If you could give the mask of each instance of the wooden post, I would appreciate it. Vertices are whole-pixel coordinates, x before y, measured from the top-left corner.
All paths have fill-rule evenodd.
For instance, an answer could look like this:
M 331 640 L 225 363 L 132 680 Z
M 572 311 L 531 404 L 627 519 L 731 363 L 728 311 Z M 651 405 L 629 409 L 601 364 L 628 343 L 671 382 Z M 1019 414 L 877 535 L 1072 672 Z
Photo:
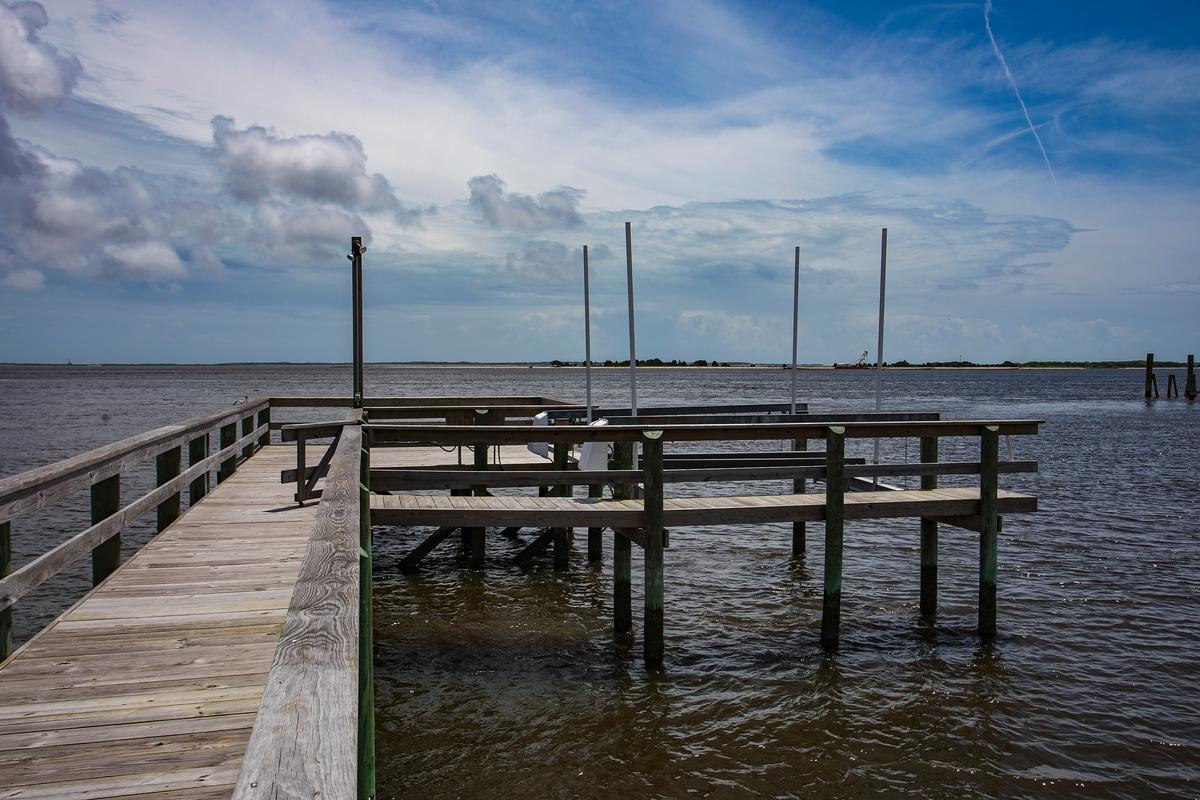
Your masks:
M 1146 357 L 1145 376 L 1144 399 L 1149 400 L 1152 396 L 1152 386 L 1154 382 L 1154 353 L 1148 353 Z
M 120 510 L 120 473 L 99 481 L 91 486 L 91 524 L 95 525 Z M 93 586 L 97 585 L 118 568 L 121 562 L 121 534 L 117 533 L 92 550 L 92 572 Z
M 591 563 L 597 563 L 602 561 L 603 557 L 602 536 L 603 528 L 588 528 L 587 560 Z M 588 486 L 588 498 L 603 498 L 603 484 L 592 484 Z
M 937 608 L 938 556 L 938 524 L 935 520 L 922 518 L 920 522 L 920 615 L 928 617 L 935 617 Z M 920 459 L 922 463 L 936 463 L 938 459 L 939 441 L 935 435 L 920 438 Z M 936 475 L 921 476 L 921 490 L 937 489 L 938 479 Z
M 358 660 L 358 741 L 357 800 L 372 800 L 375 796 L 375 772 L 376 768 L 373 666 L 373 610 L 372 565 L 373 536 L 370 515 L 370 457 L 365 436 L 364 447 L 361 451 L 359 497 L 360 533 L 359 637 Z
M 4 660 L 13 650 L 12 616 L 12 605 L 0 611 L 0 661 Z M 11 554 L 11 527 L 10 522 L 6 521 L 0 524 L 0 579 L 12 573 Z
M 188 452 L 189 466 L 193 466 L 208 457 L 209 451 L 209 436 L 207 433 L 189 441 Z M 189 507 L 194 505 L 205 496 L 208 490 L 209 472 L 205 470 L 205 473 L 195 478 L 189 485 Z
M 805 556 L 806 551 L 806 523 L 802 521 L 794 521 L 792 535 L 792 556 L 797 558 Z M 793 439 L 793 450 L 803 452 L 808 450 L 808 441 L 804 438 Z M 806 492 L 806 479 L 798 479 L 793 481 L 793 493 L 802 494 Z
M 473 569 L 483 568 L 485 564 L 485 539 L 486 529 L 482 527 L 464 528 L 464 535 L 468 549 L 468 559 L 469 567 Z M 473 468 L 478 471 L 486 471 L 488 467 L 488 444 L 483 442 L 477 442 L 472 446 L 473 452 Z M 486 424 L 486 410 L 475 409 L 473 421 L 477 426 Z M 485 486 L 474 486 L 473 491 L 473 496 L 485 496 L 487 491 Z
M 1174 393 L 1174 397 L 1179 398 L 1179 392 L 1175 374 L 1169 372 L 1166 392 L 1168 400 L 1172 397 L 1172 393 Z
M 253 413 L 249 416 L 245 417 L 241 420 L 241 438 L 251 435 L 255 429 L 254 418 Z M 248 459 L 255 453 L 255 444 L 252 442 L 245 445 L 242 449 L 242 459 Z
M 161 486 L 179 475 L 181 470 L 182 452 L 182 447 L 178 446 L 165 451 L 156 457 L 156 475 L 157 485 Z M 181 493 L 174 493 L 157 506 L 157 531 L 161 533 L 180 516 Z
M 259 448 L 265 447 L 270 444 L 270 407 L 269 404 L 257 414 L 257 423 L 256 427 L 260 427 L 267 426 L 267 430 L 259 438 L 257 443 Z
M 986 425 L 981 434 L 980 460 L 981 464 L 980 493 L 980 507 L 981 527 L 980 546 L 978 627 L 980 637 L 985 641 L 991 641 L 996 635 L 996 621 L 998 542 L 999 522 L 997 498 L 998 490 L 998 463 L 999 441 L 998 426 Z
M 840 631 L 840 608 L 842 584 L 844 512 L 844 496 L 847 486 L 844 471 L 845 428 L 840 426 L 831 426 L 826 429 L 826 481 L 824 572 L 824 585 L 821 630 L 821 643 L 829 651 L 837 650 Z
M 1195 368 L 1195 355 L 1190 353 L 1187 357 L 1187 368 L 1185 388 L 1185 398 L 1194 400 L 1197 396 L 1197 384 Z
M 223 450 L 235 444 L 237 437 L 237 423 L 230 423 L 220 428 L 219 449 Z M 217 479 L 218 484 L 228 479 L 236 469 L 236 454 L 235 454 L 220 462 Z M 302 448 L 302 444 L 298 439 L 297 446 Z M 303 486 L 303 476 L 298 478 Z
M 613 536 L 613 598 L 614 634 L 618 636 L 629 635 L 632 631 L 631 583 L 632 579 L 632 544 L 630 540 L 614 531 Z M 629 470 L 632 465 L 633 444 L 629 442 L 614 442 L 613 468 L 617 470 Z M 614 499 L 629 500 L 631 493 L 627 485 L 616 484 L 613 491 Z
M 663 515 L 663 452 L 662 431 L 645 431 L 643 435 L 643 534 L 645 539 L 644 552 L 644 610 L 643 633 L 644 661 L 647 668 L 656 669 L 662 667 L 664 647 L 664 573 L 663 554 L 664 550 Z
M 554 528 L 553 561 L 555 570 L 565 570 L 569 568 L 570 541 L 570 532 L 568 528 Z M 555 443 L 553 446 L 554 470 L 564 470 L 568 468 L 570 445 L 566 443 Z M 555 487 L 552 492 L 553 496 L 570 497 L 573 493 L 573 487 L 566 485 Z

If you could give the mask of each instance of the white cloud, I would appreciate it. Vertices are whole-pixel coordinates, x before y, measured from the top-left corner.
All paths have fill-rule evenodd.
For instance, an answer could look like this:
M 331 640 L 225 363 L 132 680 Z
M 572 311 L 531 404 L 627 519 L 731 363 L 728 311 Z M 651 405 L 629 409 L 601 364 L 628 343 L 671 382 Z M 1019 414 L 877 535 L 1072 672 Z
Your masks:
M 72 90 L 81 70 L 79 62 L 72 56 L 63 55 L 54 47 L 40 40 L 37 32 L 47 25 L 48 19 L 44 6 L 35 2 L 19 2 L 11 4 L 0 2 L 0 103 L 18 111 L 39 111 L 59 105 Z
M 468 204 L 485 224 L 496 227 L 530 231 L 560 227 L 577 227 L 582 223 L 578 210 L 585 191 L 564 185 L 541 193 L 536 198 L 525 194 L 506 192 L 506 184 L 498 175 L 473 176 L 468 182 L 470 193 Z

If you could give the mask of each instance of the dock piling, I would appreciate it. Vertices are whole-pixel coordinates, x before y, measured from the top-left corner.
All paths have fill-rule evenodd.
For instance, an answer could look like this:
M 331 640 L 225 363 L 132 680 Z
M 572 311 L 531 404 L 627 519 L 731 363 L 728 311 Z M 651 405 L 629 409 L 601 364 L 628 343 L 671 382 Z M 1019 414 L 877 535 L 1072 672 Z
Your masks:
M 1190 400 L 1196 399 L 1197 395 L 1197 384 L 1195 368 L 1195 354 L 1187 354 L 1187 367 L 1185 388 L 1184 393 L 1186 398 Z
M 91 485 L 91 522 L 94 526 L 120 510 L 120 473 L 101 480 Z M 92 550 L 92 574 L 93 586 L 98 585 L 121 564 L 121 534 L 118 532 Z
M 1157 391 L 1156 380 L 1154 372 L 1154 353 L 1148 353 L 1146 357 L 1144 393 L 1144 399 L 1148 400 L 1152 399 L 1152 390 L 1157 397 Z
M 207 458 L 209 453 L 209 435 L 206 433 L 189 441 L 188 450 L 188 460 L 189 466 L 193 466 Z M 193 506 L 201 500 L 208 491 L 210 470 L 206 470 L 203 474 L 196 477 L 189 485 L 189 507 Z
M 614 634 L 618 636 L 629 635 L 632 631 L 632 607 L 631 594 L 632 572 L 632 543 L 628 538 L 614 531 L 613 536 L 613 550 L 614 556 L 613 577 L 614 583 L 613 594 Z M 618 442 L 614 444 L 613 470 L 631 470 L 633 446 L 631 442 Z M 617 483 L 612 491 L 615 500 L 628 500 L 631 496 L 630 487 Z
M 11 552 L 11 526 L 9 521 L 0 523 L 0 579 L 12 573 Z M 12 651 L 13 638 L 12 633 L 12 605 L 0 611 L 0 661 L 4 660 Z
M 981 434 L 980 445 L 980 514 L 981 518 L 978 627 L 980 638 L 987 642 L 995 638 L 996 630 L 997 572 L 999 523 L 998 508 L 998 460 L 999 442 L 998 427 L 994 425 L 985 425 Z
M 806 521 L 794 521 L 792 535 L 792 557 L 796 558 L 803 557 L 806 552 Z M 806 479 L 801 478 L 793 481 L 793 494 L 806 494 Z M 803 438 L 793 439 L 793 451 L 804 452 L 808 450 L 808 440 Z
M 603 559 L 603 528 L 592 527 L 587 529 L 587 560 L 591 563 L 600 563 Z M 588 498 L 603 498 L 603 484 L 589 484 L 588 489 Z
M 156 457 L 156 475 L 157 485 L 161 486 L 178 476 L 181 469 L 182 445 L 165 451 Z M 156 519 L 156 529 L 159 534 L 180 516 L 181 500 L 181 494 L 176 492 L 159 504 L 157 508 Z
M 219 437 L 219 450 L 223 450 L 234 445 L 237 440 L 237 425 L 235 421 L 221 427 Z M 218 485 L 232 476 L 236 468 L 236 455 L 230 455 L 230 457 L 220 462 L 217 478 Z M 298 440 L 297 446 L 301 451 L 303 448 L 303 442 Z
M 663 452 L 662 431 L 645 431 L 642 438 L 643 488 L 644 582 L 644 620 L 643 645 L 644 661 L 647 668 L 656 669 L 662 667 L 664 646 L 664 567 L 663 563 L 664 543 L 663 516 Z
M 463 528 L 463 534 L 468 550 L 468 559 L 469 567 L 473 569 L 482 569 L 485 564 L 485 544 L 486 528 L 481 527 Z M 473 469 L 479 471 L 486 471 L 488 467 L 488 445 L 484 442 L 477 442 L 472 445 L 473 455 Z M 478 426 L 487 424 L 487 409 L 475 409 L 473 423 Z M 486 487 L 479 485 L 474 487 L 471 493 L 475 496 L 484 496 L 488 493 Z
M 844 497 L 847 486 L 844 470 L 845 428 L 840 426 L 831 426 L 826 429 L 826 497 L 825 520 L 824 583 L 821 629 L 821 643 L 827 651 L 836 651 L 840 633 L 840 608 L 842 583 L 844 514 Z
M 938 586 L 938 523 L 934 519 L 922 518 L 920 522 L 920 614 L 924 617 L 932 617 L 936 615 Z M 939 441 L 937 437 L 920 437 L 920 459 L 922 463 L 936 463 L 938 459 Z M 937 489 L 938 480 L 936 475 L 921 476 L 921 490 Z
M 570 538 L 571 530 L 567 528 L 554 528 L 553 549 L 553 561 L 555 570 L 565 570 L 569 568 L 570 550 Z M 554 443 L 553 448 L 553 463 L 555 471 L 564 471 L 568 469 L 570 445 L 565 443 Z M 551 491 L 551 496 L 570 497 L 573 493 L 573 487 L 568 485 L 554 487 Z

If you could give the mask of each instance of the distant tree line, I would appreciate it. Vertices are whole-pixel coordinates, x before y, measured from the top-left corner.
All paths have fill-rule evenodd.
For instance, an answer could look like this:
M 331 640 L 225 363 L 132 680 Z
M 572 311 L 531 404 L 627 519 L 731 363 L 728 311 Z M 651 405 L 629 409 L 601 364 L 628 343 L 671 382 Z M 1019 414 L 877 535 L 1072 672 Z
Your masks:
M 637 366 L 656 367 L 727 367 L 731 366 L 730 362 L 711 361 L 703 359 L 692 361 L 673 359 L 668 361 L 660 358 L 650 358 L 648 359 L 637 359 Z M 618 361 L 607 359 L 602 362 L 594 361 L 593 366 L 614 367 L 628 367 L 630 363 L 629 359 Z M 575 362 L 556 360 L 551 360 L 550 365 L 555 367 L 572 366 L 584 366 L 583 362 Z

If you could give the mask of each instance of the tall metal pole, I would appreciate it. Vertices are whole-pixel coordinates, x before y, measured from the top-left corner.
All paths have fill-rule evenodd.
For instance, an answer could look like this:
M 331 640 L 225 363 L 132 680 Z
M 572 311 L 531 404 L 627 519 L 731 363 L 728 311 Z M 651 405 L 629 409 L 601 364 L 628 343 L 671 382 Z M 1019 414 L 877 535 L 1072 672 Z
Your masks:
M 351 241 L 351 253 L 349 257 L 352 264 L 352 279 L 353 339 L 353 403 L 355 408 L 361 408 L 363 404 L 364 390 L 363 361 L 363 253 L 362 236 L 352 236 Z
M 585 369 L 587 414 L 586 419 L 589 424 L 593 421 L 591 368 L 592 364 L 590 334 L 590 303 L 589 280 L 588 245 L 583 245 L 583 279 L 585 338 Z
M 798 308 L 800 265 L 800 248 L 796 245 L 795 252 L 793 307 L 792 342 L 791 363 L 792 370 L 791 379 L 791 412 L 794 416 L 797 412 L 797 364 L 798 342 Z
M 630 360 L 630 380 L 631 410 L 633 415 L 637 416 L 638 412 L 636 378 L 636 356 L 635 333 L 634 300 L 633 275 L 631 235 L 631 223 L 627 221 L 625 225 L 627 264 L 627 288 Z
M 884 340 L 885 302 L 886 279 L 887 243 L 887 228 L 883 227 L 882 231 L 878 326 L 876 370 L 875 381 L 876 397 L 875 406 L 876 413 L 881 411 L 882 389 L 882 375 Z M 875 441 L 874 463 L 878 464 L 880 460 L 880 441 L 877 437 Z M 877 477 L 874 483 L 878 483 Z

